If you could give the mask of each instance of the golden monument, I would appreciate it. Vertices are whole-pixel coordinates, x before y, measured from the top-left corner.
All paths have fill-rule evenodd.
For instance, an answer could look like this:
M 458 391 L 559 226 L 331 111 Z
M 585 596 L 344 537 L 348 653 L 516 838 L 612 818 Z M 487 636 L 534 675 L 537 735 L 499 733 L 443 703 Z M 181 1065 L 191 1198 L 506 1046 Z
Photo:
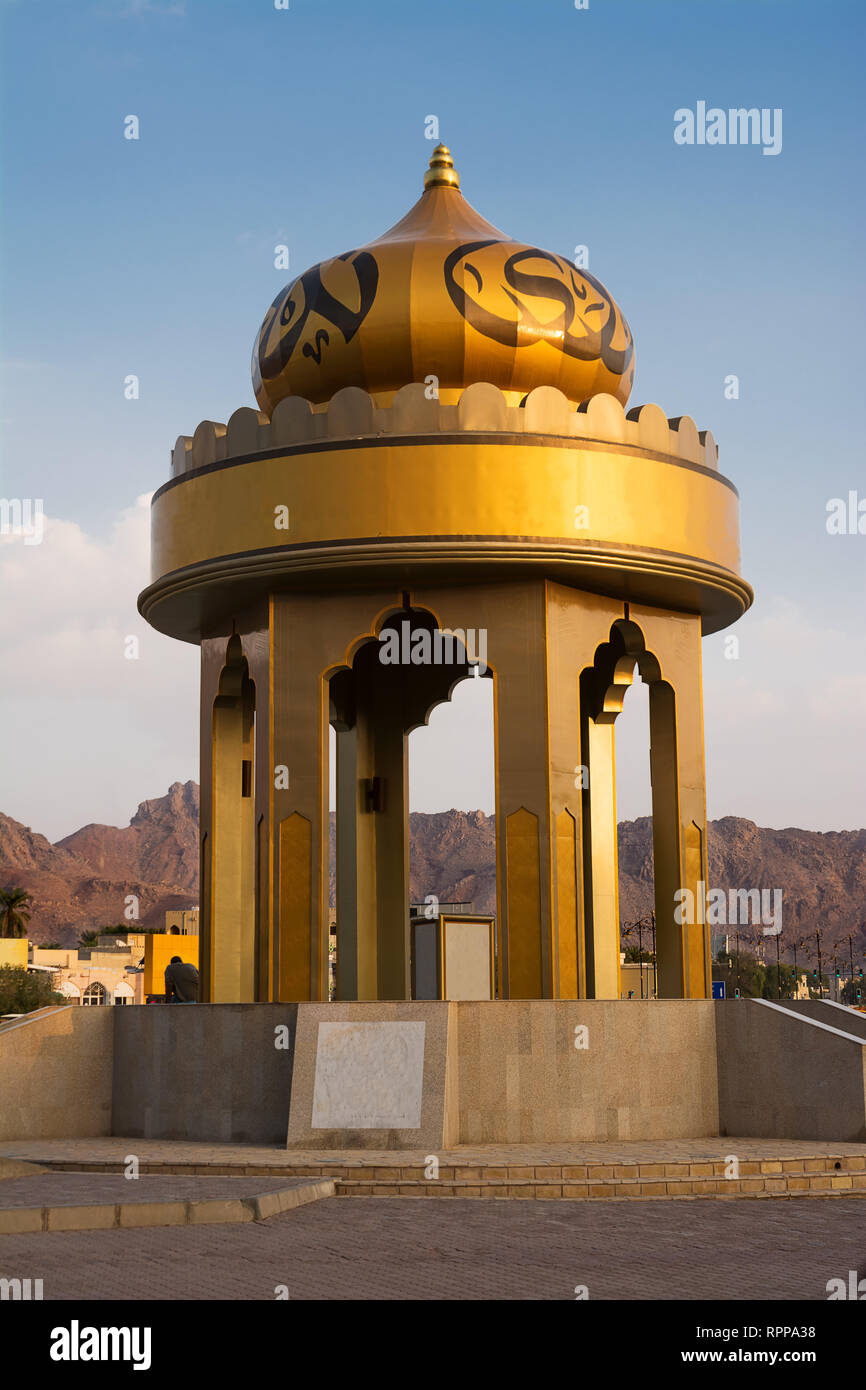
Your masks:
M 337 998 L 401 1000 L 410 996 L 407 737 L 473 668 L 494 681 L 497 868 L 497 991 L 500 998 L 620 999 L 614 723 L 636 669 L 649 685 L 659 995 L 702 999 L 710 994 L 709 928 L 675 920 L 675 892 L 708 881 L 700 638 L 737 620 L 753 597 L 739 573 L 738 493 L 719 471 L 713 436 L 651 404 L 624 412 L 635 370 L 632 336 L 621 312 L 601 283 L 563 258 L 507 238 L 464 201 L 450 152 L 438 146 L 414 208 L 379 240 L 310 268 L 279 295 L 265 317 L 252 357 L 258 411 L 242 407 L 223 425 L 206 420 L 174 446 L 171 479 L 152 498 L 152 582 L 140 597 L 140 612 L 158 630 L 201 646 L 201 913 L 203 997 L 214 1002 L 328 999 L 329 723 L 337 730 Z

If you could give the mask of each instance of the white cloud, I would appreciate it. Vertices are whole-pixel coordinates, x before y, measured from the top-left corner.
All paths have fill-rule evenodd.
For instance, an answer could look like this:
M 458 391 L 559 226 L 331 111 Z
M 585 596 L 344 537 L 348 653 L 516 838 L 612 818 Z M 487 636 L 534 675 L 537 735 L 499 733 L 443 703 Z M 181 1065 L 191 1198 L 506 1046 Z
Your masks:
M 149 496 L 143 496 L 117 516 L 105 537 L 91 536 L 77 523 L 46 516 L 42 544 L 25 545 L 22 537 L 0 536 L 0 630 L 5 678 L 0 689 L 0 761 L 5 769 L 2 810 L 54 839 L 93 819 L 125 824 L 141 799 L 163 794 L 170 782 L 197 775 L 198 649 L 155 633 L 138 614 L 135 599 L 149 578 Z M 125 657 L 128 637 L 139 639 L 139 659 Z
M 767 825 L 823 829 L 860 828 L 866 821 L 862 789 L 866 773 L 866 632 L 856 610 L 856 600 L 842 595 L 838 605 L 826 618 L 785 597 L 767 598 L 758 611 L 749 613 L 734 629 L 741 639 L 738 660 L 724 659 L 724 633 L 704 642 L 704 692 L 709 814 L 740 814 Z
M 80 695 L 98 693 L 103 698 L 128 698 L 133 684 L 140 697 L 161 680 L 168 649 L 179 646 L 151 630 L 136 611 L 136 596 L 146 583 L 149 570 L 149 496 L 144 495 L 117 517 L 106 540 L 89 537 L 77 523 L 46 517 L 42 544 L 26 545 L 21 537 L 0 536 L 0 590 L 7 598 L 0 610 L 0 634 L 8 670 L 13 670 L 15 695 L 42 694 L 59 683 Z M 140 658 L 136 661 L 124 657 L 125 641 L 130 635 L 139 638 Z

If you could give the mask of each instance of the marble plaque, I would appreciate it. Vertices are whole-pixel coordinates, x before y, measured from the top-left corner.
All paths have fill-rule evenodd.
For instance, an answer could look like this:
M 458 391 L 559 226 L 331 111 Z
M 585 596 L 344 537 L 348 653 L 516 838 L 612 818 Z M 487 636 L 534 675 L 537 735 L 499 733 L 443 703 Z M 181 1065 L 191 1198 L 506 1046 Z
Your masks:
M 312 1123 L 312 1129 L 415 1129 L 421 1126 L 425 1028 L 425 1022 L 320 1022 L 318 1028 Z

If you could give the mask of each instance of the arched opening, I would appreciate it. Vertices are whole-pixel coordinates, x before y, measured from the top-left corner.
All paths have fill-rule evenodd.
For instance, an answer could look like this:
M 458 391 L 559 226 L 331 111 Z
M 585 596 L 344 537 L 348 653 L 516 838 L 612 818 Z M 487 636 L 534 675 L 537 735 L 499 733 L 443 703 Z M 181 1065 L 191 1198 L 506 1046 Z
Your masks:
M 652 796 L 650 762 L 650 687 L 640 675 L 635 662 L 633 683 L 623 699 L 623 707 L 614 724 L 617 822 L 618 895 L 621 958 L 621 997 L 625 999 L 656 997 L 654 872 L 652 834 Z
M 337 998 L 406 998 L 411 997 L 409 820 L 410 740 L 415 731 L 427 732 L 432 711 L 451 697 L 453 690 L 484 662 L 474 634 L 438 628 L 434 614 L 407 604 L 383 616 L 375 634 L 358 643 L 350 666 L 339 668 L 329 679 L 330 721 L 335 733 L 336 770 L 334 782 L 335 812 L 336 990 Z
M 257 997 L 259 952 L 256 937 L 256 866 L 254 813 L 255 689 L 239 636 L 233 635 L 228 643 L 213 709 L 212 783 L 212 827 L 205 860 L 210 869 L 209 929 L 203 943 L 202 972 L 208 988 L 207 998 L 249 1003 Z
M 649 752 L 652 822 L 653 909 L 647 932 L 654 937 L 656 964 L 652 981 L 658 997 L 683 997 L 685 991 L 683 941 L 674 915 L 677 891 L 682 880 L 678 797 L 676 703 L 672 687 L 663 679 L 658 660 L 646 647 L 643 632 L 635 622 L 623 618 L 612 625 L 608 641 L 597 648 L 592 666 L 581 674 L 582 744 L 589 767 L 587 787 L 584 792 L 584 858 L 588 988 L 604 989 L 604 997 L 619 997 L 622 991 L 619 964 L 620 921 L 616 820 L 615 725 L 637 673 L 648 686 Z M 614 978 L 614 941 L 616 954 L 616 982 Z M 702 838 L 696 852 L 704 854 Z
M 82 1005 L 87 1006 L 107 1005 L 108 1001 L 108 992 L 104 985 L 97 981 L 93 981 L 86 988 L 82 996 L 81 1001 Z

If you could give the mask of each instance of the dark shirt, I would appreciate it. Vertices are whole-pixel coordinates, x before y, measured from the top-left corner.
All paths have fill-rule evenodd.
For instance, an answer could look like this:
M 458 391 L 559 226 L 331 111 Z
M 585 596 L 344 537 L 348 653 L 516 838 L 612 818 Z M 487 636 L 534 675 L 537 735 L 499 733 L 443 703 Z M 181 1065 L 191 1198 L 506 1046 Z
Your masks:
M 168 1002 L 176 1001 L 181 1002 L 197 1002 L 199 987 L 199 972 L 193 964 L 180 962 L 176 964 L 170 964 L 166 967 L 165 974 L 166 997 Z

